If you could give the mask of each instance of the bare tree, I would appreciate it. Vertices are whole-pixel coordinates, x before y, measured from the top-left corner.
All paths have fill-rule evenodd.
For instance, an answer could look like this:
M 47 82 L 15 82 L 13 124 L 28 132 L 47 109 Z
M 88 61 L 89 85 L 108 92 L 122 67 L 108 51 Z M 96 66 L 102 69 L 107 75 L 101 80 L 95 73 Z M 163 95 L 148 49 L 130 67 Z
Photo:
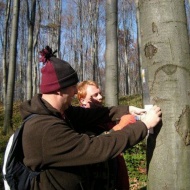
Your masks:
M 162 110 L 162 126 L 158 126 L 154 130 L 154 132 L 149 134 L 148 139 L 148 149 L 147 153 L 148 159 L 148 189 L 151 190 L 166 189 L 177 190 L 181 189 L 188 190 L 190 189 L 190 174 L 189 170 L 190 166 L 190 128 L 189 124 L 190 102 L 190 98 L 189 94 L 190 90 L 190 50 L 188 40 L 187 23 L 184 4 L 184 0 L 164 0 L 154 1 L 144 0 L 139 2 L 138 6 L 139 10 L 140 38 L 141 44 L 140 49 L 140 53 L 142 61 L 142 69 L 145 69 L 148 77 L 144 77 L 143 84 L 147 83 L 150 96 L 150 103 L 159 105 Z
M 79 77 L 81 81 L 84 79 L 84 68 L 83 53 L 83 43 L 84 35 L 83 20 L 83 9 L 84 9 L 82 0 L 78 0 L 77 6 L 78 4 L 78 8 L 77 12 L 78 10 L 79 25 L 80 31 L 79 29 L 80 36 L 80 40 L 79 38 L 80 43 L 79 48 L 80 46 L 79 50 L 80 48 L 80 52 L 79 56 L 80 58 L 79 61 L 80 59 L 80 64 Z
M 6 104 L 6 100 L 7 86 L 7 77 L 8 73 L 7 75 L 8 70 L 7 55 L 7 51 L 8 47 L 7 49 L 8 37 L 8 22 L 10 18 L 10 5 L 11 1 L 9 0 L 8 0 L 6 4 L 5 22 L 4 26 L 4 30 L 3 34 L 4 38 L 3 43 L 3 89 L 2 87 L 3 98 L 4 108 Z
M 20 15 L 19 20 L 19 26 L 18 31 L 19 29 L 18 36 L 18 42 L 17 47 L 19 47 L 17 51 L 18 52 L 17 57 L 17 62 L 16 69 L 15 86 L 14 99 L 16 100 L 23 101 L 27 96 L 27 73 L 27 62 L 28 56 L 27 58 L 28 46 L 28 33 L 27 14 L 27 10 L 26 1 L 21 1 L 20 5 L 20 9 L 19 14 Z
M 58 57 L 60 57 L 60 51 L 61 37 L 61 21 L 62 7 L 62 0 L 57 0 L 56 5 L 56 10 L 59 10 L 55 12 L 57 12 L 56 17 L 57 22 L 56 20 L 57 24 L 58 23 L 57 27 L 57 31 L 56 35 L 57 39 L 57 48 L 56 48 L 58 52 Z
M 18 34 L 18 20 L 19 16 L 20 0 L 13 0 L 13 15 L 11 32 L 10 59 L 8 71 L 8 75 L 7 92 L 5 110 L 5 115 L 3 129 L 3 133 L 8 133 L 12 131 L 12 121 L 13 103 L 14 93 L 15 79 L 16 61 L 17 40 Z
M 34 96 L 37 92 L 38 94 L 38 87 L 40 83 L 40 77 L 39 66 L 38 51 L 39 53 L 38 45 L 38 41 L 40 32 L 41 16 L 42 13 L 40 4 L 39 2 L 40 0 L 37 1 L 38 13 L 38 18 L 36 19 L 35 32 L 33 44 L 33 50 L 34 54 L 33 52 L 34 61 L 33 59 L 34 64 L 33 71 L 33 77 L 32 75 L 33 81 L 32 79 L 33 83 L 33 94 Z
M 29 4 L 28 0 L 26 1 L 27 7 L 27 15 L 28 31 L 28 51 L 27 56 L 28 54 L 27 67 L 27 99 L 31 99 L 33 90 L 32 81 L 32 69 L 34 64 L 33 63 L 33 43 L 34 27 L 35 23 L 36 5 L 36 0 L 32 0 L 31 5 Z
M 98 82 L 98 26 L 99 8 L 99 0 L 95 1 L 89 1 L 89 5 L 90 23 L 90 31 L 91 41 L 90 39 L 91 44 L 91 48 L 92 70 L 93 74 L 92 75 L 93 80 Z
M 116 0 L 106 0 L 106 69 L 105 94 L 106 98 L 105 103 L 109 106 L 114 105 L 118 105 L 118 49 L 117 30 L 117 12 L 118 8 L 117 5 L 118 1 Z

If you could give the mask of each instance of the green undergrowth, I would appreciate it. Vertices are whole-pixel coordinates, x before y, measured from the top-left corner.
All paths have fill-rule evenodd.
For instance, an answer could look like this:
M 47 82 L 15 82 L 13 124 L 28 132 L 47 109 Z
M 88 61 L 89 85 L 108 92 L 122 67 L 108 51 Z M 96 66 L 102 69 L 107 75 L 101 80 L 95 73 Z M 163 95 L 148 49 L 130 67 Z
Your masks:
M 126 163 L 129 175 L 130 181 L 130 189 L 133 190 L 146 190 L 146 143 L 147 142 L 143 141 L 138 144 L 132 148 L 128 149 L 125 153 L 123 153 Z M 6 134 L 6 136 L 2 135 L 3 124 L 4 116 L 3 110 L 3 106 L 4 105 L 0 104 L 0 169 L 2 172 L 2 165 L 3 157 L 6 145 L 8 140 L 10 136 Z M 119 104 L 122 105 L 131 105 L 139 107 L 142 107 L 142 97 L 139 95 L 132 95 L 134 96 L 129 96 L 121 97 L 119 100 Z M 19 102 L 15 102 L 17 103 L 14 103 L 13 114 L 13 127 L 15 131 L 17 129 L 16 128 L 20 126 L 21 120 L 19 112 Z M 3 186 L 2 175 L 0 172 L 0 179 L 1 177 L 0 184 L 0 190 L 3 190 Z M 73 103 L 74 105 L 78 105 L 78 101 L 74 100 Z
M 123 155 L 126 162 L 127 167 L 130 180 L 130 189 L 133 190 L 146 190 L 146 182 L 147 178 L 146 171 L 146 140 L 144 140 L 133 147 L 129 149 L 127 149 Z M 129 96 L 121 97 L 119 100 L 119 104 L 122 105 L 130 105 L 142 108 L 142 96 L 138 95 L 132 95 L 134 96 Z

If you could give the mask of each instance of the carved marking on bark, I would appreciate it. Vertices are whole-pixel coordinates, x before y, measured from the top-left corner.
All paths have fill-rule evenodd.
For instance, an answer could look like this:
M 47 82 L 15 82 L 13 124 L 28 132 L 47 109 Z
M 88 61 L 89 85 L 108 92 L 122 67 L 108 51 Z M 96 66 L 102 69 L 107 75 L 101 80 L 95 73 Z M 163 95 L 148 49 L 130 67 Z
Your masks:
M 179 120 L 175 122 L 175 124 L 176 130 L 181 137 L 184 142 L 186 146 L 190 145 L 190 108 L 188 105 L 184 108 L 186 109 L 183 109 L 181 114 L 178 119 Z
M 145 56 L 149 58 L 150 60 L 157 52 L 157 48 L 152 44 L 150 43 L 152 42 L 147 42 L 149 43 L 145 44 L 145 49 L 144 47 L 145 55 Z
M 152 23 L 152 32 L 157 34 L 158 37 L 158 29 L 157 25 L 153 22 Z
M 156 96 L 157 97 L 153 97 L 153 99 L 152 99 L 155 104 L 159 104 L 163 102 L 170 101 L 170 100 L 165 98 L 161 98 Z
M 161 64 L 163 63 L 159 61 L 155 61 L 154 60 L 153 65 L 157 64 Z
M 178 66 L 169 64 L 162 68 L 162 69 L 167 75 L 171 75 L 175 73 L 177 69 L 177 67 Z
M 175 73 L 178 67 L 179 68 L 185 70 L 187 73 L 188 71 L 189 77 L 190 75 L 190 70 L 189 70 L 185 67 L 184 67 L 177 65 L 172 64 L 168 64 L 164 65 L 158 68 L 155 72 L 154 78 L 152 83 L 150 87 L 150 94 L 153 89 L 154 83 L 155 83 L 157 74 L 162 70 L 163 71 L 167 74 L 171 75 Z

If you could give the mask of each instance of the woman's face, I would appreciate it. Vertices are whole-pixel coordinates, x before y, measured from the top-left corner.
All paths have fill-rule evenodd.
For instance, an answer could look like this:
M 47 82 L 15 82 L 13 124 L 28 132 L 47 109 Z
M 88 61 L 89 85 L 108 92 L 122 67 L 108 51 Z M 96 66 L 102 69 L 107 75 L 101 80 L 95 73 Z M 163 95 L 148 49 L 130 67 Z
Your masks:
M 88 85 L 86 89 L 86 97 L 81 99 L 80 101 L 83 107 L 87 108 L 91 108 L 100 107 L 102 106 L 102 97 L 100 89 L 95 86 L 91 85 Z

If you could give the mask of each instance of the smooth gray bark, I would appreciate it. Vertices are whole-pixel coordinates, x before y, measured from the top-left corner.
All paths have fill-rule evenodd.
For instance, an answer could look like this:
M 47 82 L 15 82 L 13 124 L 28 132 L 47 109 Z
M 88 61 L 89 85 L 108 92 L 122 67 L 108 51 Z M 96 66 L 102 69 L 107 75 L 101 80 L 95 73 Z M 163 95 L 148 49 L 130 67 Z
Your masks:
M 31 9 L 30 11 L 30 6 L 28 0 L 27 3 L 27 15 L 28 31 L 28 54 L 27 71 L 27 99 L 31 99 L 33 90 L 33 85 L 32 69 L 34 64 L 33 59 L 33 43 L 34 27 L 35 23 L 36 5 L 36 0 L 32 0 L 31 5 Z
M 141 45 L 140 48 L 140 52 L 142 64 L 142 69 L 146 69 L 148 76 L 147 80 L 145 80 L 148 84 L 151 104 L 156 104 L 162 108 L 162 125 L 160 125 L 154 130 L 154 134 L 150 134 L 147 141 L 148 175 L 148 190 L 190 190 L 190 103 L 190 51 L 188 41 L 187 24 L 184 4 L 184 0 L 162 0 L 156 1 L 144 0 L 140 0 L 138 6 L 139 10 L 140 38 Z
M 118 104 L 118 49 L 117 30 L 117 16 L 118 4 L 117 6 L 118 1 L 116 0 L 106 0 L 106 69 L 105 88 L 105 102 L 107 106 L 119 105 Z
M 8 40 L 7 41 L 8 37 L 8 22 L 10 18 L 10 0 L 8 0 L 6 4 L 6 7 L 5 22 L 3 36 L 4 37 L 3 42 L 3 62 L 2 60 L 3 66 L 3 90 L 2 88 L 3 96 L 3 103 L 5 108 L 6 104 L 6 100 L 7 88 L 7 78 L 8 66 L 7 59 L 8 61 L 7 54 L 7 48 L 8 50 L 7 46 Z
M 14 0 L 13 3 L 13 12 L 12 27 L 11 32 L 10 51 L 10 59 L 8 73 L 7 93 L 7 96 L 5 110 L 5 115 L 4 119 L 3 132 L 6 134 L 12 131 L 12 123 L 13 105 L 14 92 L 15 80 L 16 61 L 17 40 L 18 36 L 18 22 L 19 14 L 20 0 Z

